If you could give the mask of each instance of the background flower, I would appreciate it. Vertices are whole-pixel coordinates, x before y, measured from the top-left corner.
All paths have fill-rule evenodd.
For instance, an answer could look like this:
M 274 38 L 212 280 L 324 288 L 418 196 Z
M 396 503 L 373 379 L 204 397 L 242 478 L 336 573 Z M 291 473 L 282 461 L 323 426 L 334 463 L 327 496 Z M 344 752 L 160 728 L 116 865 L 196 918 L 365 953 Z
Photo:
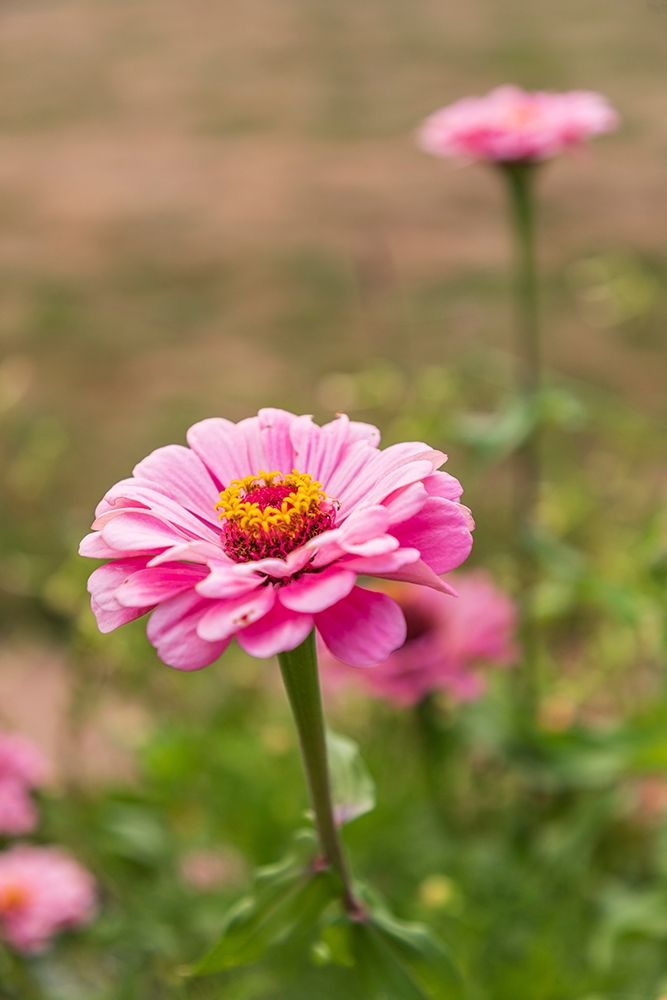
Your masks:
M 464 98 L 434 113 L 426 119 L 419 132 L 419 143 L 425 151 L 437 156 L 504 162 L 545 160 L 595 135 L 613 130 L 617 124 L 617 114 L 602 95 L 590 91 L 552 92 L 529 92 L 513 86 L 502 86 L 485 96 Z
M 438 469 L 447 456 L 418 441 L 378 449 L 379 431 L 371 425 L 353 422 L 343 415 L 320 427 L 309 417 L 266 408 L 257 416 L 235 424 L 223 419 L 207 419 L 188 430 L 188 447 L 173 445 L 158 449 L 135 467 L 133 477 L 115 485 L 98 506 L 92 533 L 83 540 L 80 554 L 112 560 L 94 572 L 88 584 L 99 629 L 107 632 L 152 610 L 147 632 L 164 663 L 187 671 L 208 665 L 224 651 L 234 636 L 249 654 L 264 658 L 298 646 L 315 626 L 330 651 L 346 662 L 362 666 L 382 661 L 405 640 L 406 626 L 399 606 L 386 594 L 356 586 L 358 574 L 408 581 L 447 593 L 451 589 L 439 578 L 465 561 L 472 545 L 470 512 L 459 503 L 462 488 L 456 479 Z
M 390 592 L 400 605 L 407 620 L 406 643 L 383 662 L 367 670 L 355 670 L 326 654 L 321 658 L 325 679 L 330 685 L 361 684 L 371 693 L 399 705 L 412 705 L 433 691 L 444 690 L 456 700 L 469 700 L 480 695 L 484 687 L 482 672 L 483 667 L 511 665 L 517 654 L 515 639 L 517 613 L 512 600 L 497 587 L 487 573 L 476 571 L 457 575 L 453 581 L 459 596 L 453 597 L 410 585 L 394 585 Z
M 81 866 L 60 849 L 19 845 L 0 854 L 0 935 L 17 950 L 27 953 L 42 951 L 55 934 L 67 928 L 83 925 L 93 917 L 95 902 L 95 891 L 92 876 Z
M 25 738 L 14 734 L 0 733 L 0 835 L 16 836 L 31 832 L 37 824 L 37 812 L 30 793 L 32 789 L 40 785 L 45 779 L 47 768 L 46 761 L 37 747 Z

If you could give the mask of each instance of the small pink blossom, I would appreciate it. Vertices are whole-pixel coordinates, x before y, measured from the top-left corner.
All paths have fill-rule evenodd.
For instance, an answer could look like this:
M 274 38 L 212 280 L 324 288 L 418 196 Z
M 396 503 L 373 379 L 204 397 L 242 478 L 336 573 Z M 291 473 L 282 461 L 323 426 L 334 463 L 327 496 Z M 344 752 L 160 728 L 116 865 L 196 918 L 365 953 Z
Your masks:
M 45 949 L 54 935 L 65 929 L 85 924 L 93 918 L 95 904 L 95 891 L 92 876 L 66 853 L 58 849 L 19 845 L 0 853 L 0 934 L 13 948 L 25 953 L 35 953 Z
M 41 784 L 44 780 L 46 773 L 46 762 L 38 748 L 25 738 L 14 734 L 0 733 L 0 835 L 13 836 L 21 835 L 31 832 L 37 824 L 38 818 L 36 809 L 30 794 L 31 789 Z
M 505 163 L 543 161 L 580 144 L 592 136 L 611 131 L 618 125 L 618 115 L 603 96 L 592 91 L 550 92 L 531 92 L 509 85 L 495 89 L 485 96 L 464 98 L 434 113 L 426 119 L 419 132 L 419 144 L 423 150 L 437 156 Z
M 373 694 L 401 706 L 413 705 L 432 692 L 443 690 L 459 702 L 477 698 L 485 687 L 479 670 L 485 666 L 509 666 L 516 657 L 515 635 L 517 614 L 513 602 L 481 571 L 458 575 L 454 581 L 459 597 L 454 597 L 408 585 L 398 585 L 391 590 L 408 620 L 406 642 L 382 663 L 368 670 L 354 670 L 339 661 L 325 655 L 322 664 L 325 680 L 333 686 L 343 683 L 361 683 Z
M 264 658 L 297 647 L 315 627 L 329 650 L 339 658 L 358 667 L 380 662 L 405 641 L 406 625 L 400 607 L 387 594 L 357 586 L 359 575 L 407 581 L 447 593 L 451 590 L 440 577 L 465 561 L 471 549 L 473 522 L 469 511 L 459 502 L 462 490 L 456 478 L 438 470 L 447 456 L 418 441 L 379 448 L 379 430 L 341 415 L 326 425 L 279 409 L 262 409 L 258 415 L 235 424 L 222 418 L 205 419 L 188 430 L 188 447 L 170 445 L 156 450 L 136 466 L 132 476 L 113 486 L 98 506 L 92 532 L 81 542 L 81 555 L 108 560 L 90 576 L 91 605 L 103 633 L 150 612 L 147 633 L 164 663 L 181 670 L 201 669 L 219 657 L 234 637 L 249 654 Z
M 189 852 L 182 859 L 180 867 L 180 873 L 183 880 L 187 885 L 199 891 L 210 891 L 238 882 L 244 871 L 243 862 L 239 855 L 230 850 L 223 851 L 200 848 Z

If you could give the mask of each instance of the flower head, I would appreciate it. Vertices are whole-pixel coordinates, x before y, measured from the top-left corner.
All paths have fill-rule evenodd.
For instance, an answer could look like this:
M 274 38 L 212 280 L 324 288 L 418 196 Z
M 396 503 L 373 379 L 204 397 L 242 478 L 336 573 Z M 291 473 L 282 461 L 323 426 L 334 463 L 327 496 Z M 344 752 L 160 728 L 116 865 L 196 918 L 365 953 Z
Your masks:
M 321 659 L 325 678 L 333 687 L 345 683 L 361 683 L 373 694 L 402 706 L 414 704 L 430 693 L 443 690 L 459 702 L 474 699 L 482 693 L 484 686 L 481 669 L 486 666 L 507 666 L 515 659 L 516 609 L 509 597 L 501 591 L 484 572 L 476 571 L 456 576 L 457 598 L 405 584 L 392 585 L 392 594 L 401 606 L 407 622 L 406 642 L 382 663 L 366 671 L 355 670 L 326 655 Z
M 14 734 L 0 733 L 0 835 L 16 836 L 31 832 L 37 824 L 37 812 L 30 793 L 32 788 L 39 786 L 44 780 L 46 773 L 46 762 L 38 748 L 28 740 Z
M 91 875 L 75 861 L 59 849 L 27 846 L 17 846 L 0 853 L 0 936 L 20 952 L 31 953 L 43 950 L 55 934 L 67 928 L 82 925 L 93 917 L 95 899 L 94 884 Z
M 459 501 L 462 489 L 456 479 L 438 469 L 447 456 L 417 441 L 379 449 L 378 429 L 341 416 L 320 427 L 309 418 L 273 408 L 236 424 L 220 418 L 206 419 L 188 430 L 188 447 L 171 445 L 158 449 L 137 465 L 132 476 L 113 487 L 98 506 L 92 532 L 81 542 L 81 555 L 110 560 L 94 571 L 88 584 L 99 628 L 106 632 L 151 611 L 147 632 L 163 662 L 179 669 L 198 669 L 214 661 L 234 638 L 250 654 L 264 658 L 297 647 L 315 626 L 329 649 L 342 660 L 359 666 L 380 662 L 405 641 L 406 624 L 399 606 L 386 594 L 356 586 L 360 575 L 402 580 L 450 592 L 441 576 L 461 564 L 470 553 L 473 522 L 469 511 Z
M 437 111 L 426 119 L 419 132 L 419 143 L 425 151 L 437 156 L 505 163 L 544 161 L 595 135 L 611 131 L 617 126 L 618 115 L 603 96 L 590 91 L 552 92 L 529 92 L 513 86 L 502 86 L 481 97 L 467 97 Z

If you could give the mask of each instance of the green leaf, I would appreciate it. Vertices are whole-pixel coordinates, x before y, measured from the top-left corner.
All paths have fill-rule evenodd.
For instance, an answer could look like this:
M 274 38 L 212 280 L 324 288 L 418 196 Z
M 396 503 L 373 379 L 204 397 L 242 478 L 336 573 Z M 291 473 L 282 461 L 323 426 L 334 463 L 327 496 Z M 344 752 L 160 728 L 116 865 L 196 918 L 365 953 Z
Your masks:
M 426 925 L 400 921 L 381 907 L 372 915 L 372 922 L 395 956 L 407 965 L 415 979 L 426 991 L 426 995 L 433 1000 L 458 1000 L 464 996 L 463 982 L 447 950 Z
M 373 780 L 360 754 L 358 746 L 354 740 L 327 730 L 327 746 L 332 784 L 332 789 L 336 819 L 341 826 L 372 810 L 375 805 L 375 789 Z
M 325 906 L 338 895 L 337 879 L 327 871 L 296 875 L 287 867 L 278 878 L 265 884 L 254 896 L 241 900 L 229 915 L 221 938 L 211 951 L 191 969 L 189 974 L 194 976 L 207 975 L 255 962 L 270 948 L 313 927 Z
M 355 925 L 351 928 L 352 950 L 355 961 L 355 970 L 358 974 L 363 985 L 363 996 L 370 1000 L 429 1000 L 428 995 L 421 990 L 412 977 L 397 959 L 386 942 L 371 923 Z

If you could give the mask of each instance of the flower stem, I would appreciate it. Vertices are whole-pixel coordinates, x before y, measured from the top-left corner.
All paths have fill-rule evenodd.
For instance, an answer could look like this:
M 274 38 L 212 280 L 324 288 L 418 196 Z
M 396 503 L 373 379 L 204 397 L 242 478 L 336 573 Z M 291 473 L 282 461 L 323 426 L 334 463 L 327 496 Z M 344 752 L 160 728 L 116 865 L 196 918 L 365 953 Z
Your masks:
M 347 913 L 357 919 L 361 913 L 361 906 L 354 897 L 347 865 L 334 816 L 326 745 L 324 717 L 320 690 L 314 632 L 311 632 L 304 642 L 294 650 L 279 654 L 280 669 L 298 732 L 302 756 L 315 818 L 315 822 L 324 858 L 330 867 L 337 872 L 342 882 L 343 890 L 343 900 Z
M 538 571 L 535 555 L 535 540 L 541 473 L 541 452 L 539 402 L 542 376 L 535 231 L 535 206 L 534 185 L 537 169 L 535 164 L 516 162 L 504 164 L 502 169 L 507 185 L 515 251 L 515 288 L 517 347 L 517 389 L 529 417 L 529 429 L 515 457 L 514 500 L 514 523 L 518 531 L 516 557 L 519 593 L 520 625 L 524 664 L 524 670 L 515 672 L 520 688 L 517 695 L 526 721 L 532 722 L 538 697 L 539 644 L 534 618 L 534 605 Z

